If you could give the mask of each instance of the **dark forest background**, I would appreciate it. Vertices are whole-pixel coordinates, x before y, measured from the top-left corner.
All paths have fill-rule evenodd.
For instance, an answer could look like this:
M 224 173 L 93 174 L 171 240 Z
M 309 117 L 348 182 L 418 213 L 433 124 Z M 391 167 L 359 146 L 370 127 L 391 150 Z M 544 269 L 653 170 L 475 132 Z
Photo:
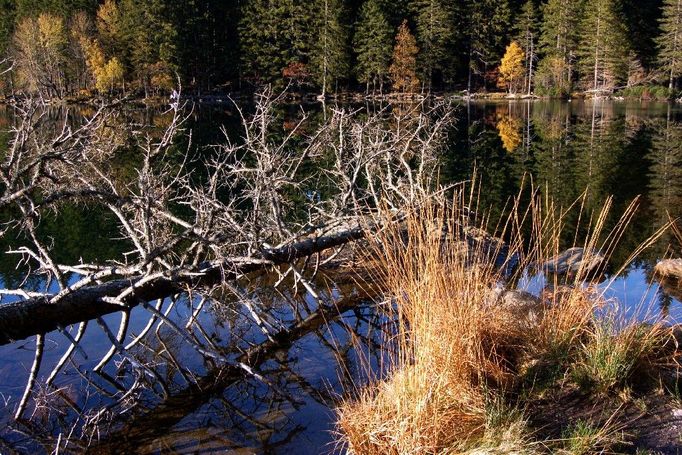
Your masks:
M 565 96 L 576 90 L 619 90 L 642 86 L 662 86 L 668 95 L 678 86 L 682 65 L 682 0 L 306 0 L 105 0 L 0 0 L 0 51 L 16 69 L 1 82 L 4 94 L 31 91 L 57 97 L 88 93 L 135 92 L 146 96 L 171 90 L 178 74 L 185 88 L 196 92 L 250 90 L 269 83 L 292 86 L 308 92 L 332 93 L 344 90 L 387 91 L 395 81 L 390 72 L 397 55 L 396 36 L 403 21 L 417 45 L 412 52 L 415 80 L 419 90 L 497 90 L 500 62 L 512 40 L 523 50 L 523 81 L 518 80 L 519 90 L 554 96 Z

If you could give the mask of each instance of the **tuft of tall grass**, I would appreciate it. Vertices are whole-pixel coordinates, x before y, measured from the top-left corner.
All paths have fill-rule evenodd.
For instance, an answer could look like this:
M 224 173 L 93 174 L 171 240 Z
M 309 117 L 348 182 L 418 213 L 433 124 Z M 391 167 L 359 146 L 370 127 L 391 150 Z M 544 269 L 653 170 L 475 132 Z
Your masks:
M 612 311 L 595 318 L 590 328 L 588 334 L 580 345 L 578 355 L 573 367 L 572 375 L 576 383 L 584 390 L 605 393 L 631 386 L 633 379 L 643 380 L 647 378 L 652 379 L 651 375 L 661 370 L 671 360 L 670 351 L 665 348 L 672 340 L 672 329 L 659 322 L 651 324 L 637 322 L 619 317 L 617 311 Z
M 545 262 L 560 251 L 568 209 L 559 209 L 533 192 L 529 206 L 521 208 L 519 197 L 510 205 L 510 216 L 492 227 L 486 218 L 475 220 L 468 207 L 475 206 L 475 191 L 458 193 L 451 204 L 427 203 L 405 212 L 402 223 L 376 222 L 385 227 L 369 240 L 368 260 L 374 267 L 373 279 L 391 300 L 386 309 L 396 328 L 385 342 L 391 348 L 379 379 L 359 388 L 339 404 L 337 419 L 341 443 L 350 454 L 517 453 L 539 452 L 540 444 L 532 441 L 534 434 L 528 427 L 524 403 L 515 403 L 511 397 L 527 396 L 528 379 L 567 377 L 571 372 L 607 391 L 629 378 L 638 367 L 654 357 L 659 338 L 657 328 L 624 328 L 618 331 L 595 320 L 596 311 L 604 305 L 603 290 L 597 292 L 586 284 L 593 271 L 583 267 L 567 281 L 559 277 L 548 277 L 548 290 L 542 302 L 529 307 L 537 316 L 535 325 L 522 322 L 514 308 L 500 304 L 499 284 L 512 285 L 533 266 Z M 608 233 L 604 230 L 610 205 L 607 201 L 602 212 L 588 218 L 584 250 L 611 253 L 634 212 L 634 203 Z M 584 198 L 575 203 L 582 220 Z M 485 233 L 497 232 L 506 242 Z
M 617 450 L 626 444 L 625 436 L 617 423 L 612 420 L 608 420 L 606 424 L 596 425 L 586 420 L 580 419 L 574 424 L 565 429 L 562 433 L 562 448 L 556 452 L 568 455 L 614 454 L 622 452 Z
M 502 352 L 523 344 L 524 333 L 503 313 L 497 312 L 491 301 L 491 289 L 501 276 L 489 258 L 492 247 L 487 240 L 475 242 L 467 235 L 466 227 L 454 221 L 463 219 L 461 211 L 429 206 L 407 214 L 404 224 L 389 226 L 373 239 L 372 251 L 381 258 L 375 277 L 394 299 L 389 310 L 397 323 L 394 339 L 386 341 L 396 345 L 397 353 L 386 367 L 390 378 L 362 390 L 354 399 L 343 402 L 338 411 L 339 427 L 349 451 L 357 454 L 390 453 L 434 453 L 446 450 L 464 450 L 471 441 L 483 437 L 488 430 L 484 386 L 490 382 L 498 387 L 509 380 L 511 373 Z

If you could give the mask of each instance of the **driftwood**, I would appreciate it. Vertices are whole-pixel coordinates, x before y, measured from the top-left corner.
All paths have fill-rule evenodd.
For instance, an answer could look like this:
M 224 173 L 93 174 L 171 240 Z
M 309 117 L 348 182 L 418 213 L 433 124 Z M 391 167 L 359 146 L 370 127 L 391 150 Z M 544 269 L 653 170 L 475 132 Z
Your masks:
M 177 137 L 184 136 L 191 145 L 191 134 L 183 129 L 192 109 L 175 102 L 166 114 L 166 129 L 150 131 L 119 114 L 120 106 L 103 106 L 90 117 L 76 122 L 67 114 L 58 128 L 46 121 L 46 110 L 38 101 L 27 100 L 14 106 L 16 117 L 8 151 L 0 161 L 0 207 L 16 215 L 1 233 L 21 233 L 19 244 L 11 242 L 18 267 L 27 273 L 19 289 L 0 289 L 0 345 L 36 335 L 35 355 L 20 402 L 11 402 L 16 419 L 23 417 L 37 387 L 55 384 L 62 369 L 75 363 L 74 353 L 87 350 L 81 344 L 93 318 L 112 345 L 90 373 L 103 375 L 113 362 L 128 367 L 136 382 L 124 386 L 113 381 L 125 401 L 145 387 L 162 387 L 156 371 L 130 352 L 163 325 L 208 361 L 255 376 L 247 365 L 236 365 L 200 333 L 199 314 L 217 296 L 229 291 L 237 297 L 238 304 L 268 339 L 276 339 L 280 321 L 239 289 L 236 279 L 265 267 L 281 275 L 274 286 L 281 293 L 284 286 L 303 287 L 312 298 L 320 299 L 312 283 L 319 269 L 346 245 L 376 228 L 373 219 L 398 219 L 398 214 L 444 194 L 436 184 L 438 158 L 451 116 L 448 106 L 420 107 L 392 112 L 389 108 L 362 118 L 351 111 L 334 108 L 325 122 L 309 131 L 305 113 L 283 132 L 272 108 L 279 98 L 267 92 L 258 98 L 254 114 L 247 116 L 235 105 L 242 123 L 239 138 L 226 135 L 223 142 L 205 153 L 177 150 Z M 121 255 L 96 264 L 62 264 L 55 258 L 53 240 L 41 237 L 38 227 L 45 213 L 59 211 L 65 204 L 79 204 L 109 212 L 129 249 Z M 42 367 L 46 333 L 56 330 L 66 339 L 68 347 L 44 380 Z M 121 175 L 113 160 L 120 148 L 131 149 L 136 153 L 135 168 Z M 148 321 L 132 341 L 129 332 L 131 308 L 138 306 Z M 193 306 L 190 315 L 179 321 L 168 316 L 175 302 L 185 299 Z M 119 328 L 109 327 L 102 315 L 120 312 Z M 42 284 L 36 290 L 25 285 L 28 280 Z M 78 323 L 77 331 L 68 326 Z

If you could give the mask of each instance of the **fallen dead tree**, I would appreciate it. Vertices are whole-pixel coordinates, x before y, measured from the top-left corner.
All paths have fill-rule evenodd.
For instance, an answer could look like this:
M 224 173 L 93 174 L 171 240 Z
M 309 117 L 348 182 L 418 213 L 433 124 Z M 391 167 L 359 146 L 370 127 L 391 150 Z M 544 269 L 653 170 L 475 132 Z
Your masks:
M 260 258 L 242 258 L 229 263 L 219 262 L 202 263 L 198 266 L 166 271 L 151 275 L 140 275 L 79 288 L 67 293 L 61 298 L 55 300 L 56 294 L 49 294 L 0 305 L 0 345 L 9 343 L 35 335 L 50 332 L 63 327 L 132 308 L 140 303 L 166 298 L 172 295 L 201 287 L 209 288 L 261 269 L 294 262 L 301 259 L 364 237 L 365 229 L 356 226 L 294 242 L 283 247 L 266 249 L 259 254 Z
M 266 91 L 259 99 L 253 115 L 240 114 L 242 127 L 238 137 L 225 133 L 222 144 L 197 152 L 189 146 L 179 150 L 180 143 L 191 144 L 191 132 L 185 128 L 192 109 L 174 104 L 166 114 L 166 127 L 161 130 L 131 124 L 120 112 L 120 106 L 103 107 L 78 123 L 67 115 L 58 129 L 46 121 L 44 107 L 30 99 L 18 107 L 9 149 L 0 166 L 0 206 L 16 214 L 2 235 L 19 232 L 7 254 L 17 255 L 17 265 L 26 271 L 24 283 L 40 280 L 41 286 L 0 290 L 11 302 L 0 304 L 0 345 L 35 335 L 35 357 L 22 398 L 16 405 L 15 417 L 21 417 L 41 376 L 45 334 L 57 329 L 70 345 L 44 381 L 49 386 L 81 346 L 89 321 L 95 319 L 111 342 L 111 348 L 93 370 L 100 374 L 114 357 L 130 365 L 140 378 L 154 378 L 155 373 L 128 353 L 157 323 L 169 327 L 207 359 L 225 360 L 209 343 L 198 343 L 190 332 L 205 304 L 231 287 L 235 279 L 264 267 L 282 275 L 276 286 L 284 286 L 286 276 L 317 296 L 311 283 L 320 265 L 336 256 L 345 245 L 364 236 L 379 208 L 396 216 L 404 209 L 441 194 L 435 180 L 438 170 L 438 158 L 452 114 L 447 106 L 426 107 L 421 105 L 397 113 L 388 108 L 362 118 L 352 111 L 333 109 L 326 121 L 314 126 L 303 112 L 295 125 L 280 129 L 273 107 L 279 99 Z M 38 229 L 45 214 L 73 205 L 96 207 L 111 214 L 129 251 L 101 263 L 60 264 L 54 253 L 54 242 L 41 236 Z M 187 321 L 173 321 L 161 310 L 165 304 L 172 306 L 180 297 L 199 304 Z M 277 324 L 265 310 L 259 310 L 247 296 L 238 299 L 264 333 Z M 142 332 L 128 343 L 131 307 L 142 307 L 149 320 Z M 113 162 L 122 149 L 131 156 L 132 172 L 122 173 Z M 101 316 L 117 312 L 121 314 L 118 330 L 111 329 Z M 141 380 L 127 387 L 126 397 L 140 386 Z

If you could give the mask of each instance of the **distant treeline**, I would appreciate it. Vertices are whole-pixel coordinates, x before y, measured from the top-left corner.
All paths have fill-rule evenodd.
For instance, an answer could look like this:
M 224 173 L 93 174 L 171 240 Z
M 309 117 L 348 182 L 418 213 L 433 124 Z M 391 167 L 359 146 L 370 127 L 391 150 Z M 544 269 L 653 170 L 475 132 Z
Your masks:
M 682 0 L 415 0 L 104 0 L 0 0 L 0 54 L 9 58 L 3 65 L 14 64 L 14 70 L 3 77 L 0 88 L 5 95 L 30 91 L 49 97 L 118 93 L 123 92 L 148 96 L 173 90 L 178 76 L 186 89 L 194 92 L 248 90 L 269 83 L 325 94 L 346 90 L 389 91 L 469 90 L 482 91 L 503 88 L 513 93 L 565 96 L 576 91 L 607 92 L 623 89 L 636 94 L 648 89 L 656 96 L 673 96 L 682 76 Z

